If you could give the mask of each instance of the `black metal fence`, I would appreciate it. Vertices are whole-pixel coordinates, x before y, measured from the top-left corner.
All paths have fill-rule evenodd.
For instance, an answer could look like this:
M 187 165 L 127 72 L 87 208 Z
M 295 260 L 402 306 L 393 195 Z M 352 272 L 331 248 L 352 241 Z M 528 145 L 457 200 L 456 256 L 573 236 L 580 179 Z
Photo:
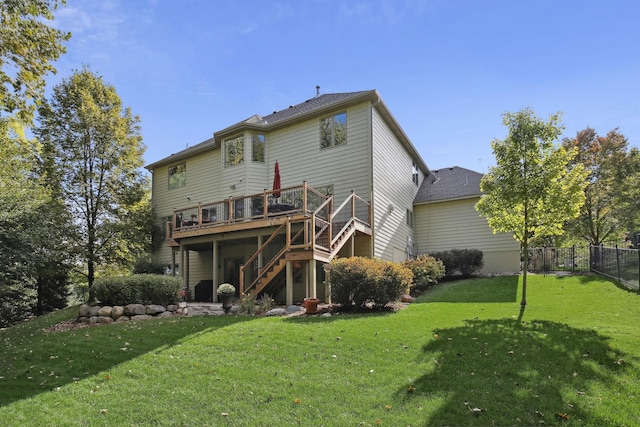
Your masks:
M 577 273 L 592 272 L 612 278 L 632 289 L 640 289 L 640 250 L 614 247 L 596 246 L 576 246 L 565 248 L 548 247 L 536 248 L 529 248 L 529 266 L 528 271 L 534 273 Z
M 529 248 L 529 266 L 528 271 L 535 273 L 577 273 L 590 271 L 590 262 L 589 247 L 585 246 L 574 246 L 565 248 L 548 247 L 536 248 Z
M 616 247 L 590 246 L 591 271 L 617 280 L 628 287 L 635 289 L 640 289 L 640 249 L 629 249 Z

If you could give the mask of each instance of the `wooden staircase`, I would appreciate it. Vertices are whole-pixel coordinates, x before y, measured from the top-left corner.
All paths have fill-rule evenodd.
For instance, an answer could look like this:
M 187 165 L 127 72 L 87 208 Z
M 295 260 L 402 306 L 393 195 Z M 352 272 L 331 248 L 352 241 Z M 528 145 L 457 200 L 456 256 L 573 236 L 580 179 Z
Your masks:
M 296 218 L 290 217 L 273 233 L 247 262 L 240 268 L 240 290 L 242 294 L 249 293 L 255 297 L 266 288 L 285 268 L 288 260 L 314 260 L 328 263 L 334 258 L 354 234 L 359 232 L 368 235 L 372 234 L 370 223 L 371 214 L 370 209 L 370 204 L 352 193 L 338 209 L 323 218 L 321 213 L 324 205 L 311 215 Z M 365 203 L 367 213 L 358 215 L 356 211 L 356 203 Z

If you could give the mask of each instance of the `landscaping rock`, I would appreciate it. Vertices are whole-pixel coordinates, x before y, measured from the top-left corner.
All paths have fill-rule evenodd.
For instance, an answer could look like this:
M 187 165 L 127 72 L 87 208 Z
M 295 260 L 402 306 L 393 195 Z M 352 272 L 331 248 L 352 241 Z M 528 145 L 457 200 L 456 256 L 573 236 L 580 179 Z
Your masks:
M 181 308 L 185 308 L 187 307 L 187 303 L 185 302 L 179 302 L 178 307 Z
M 265 313 L 265 316 L 278 316 L 283 315 L 287 313 L 287 310 L 283 308 L 274 308 Z
M 109 316 L 98 316 L 96 319 L 96 323 L 101 324 L 108 324 L 113 323 L 114 319 Z M 109 308 L 111 308 L 110 306 Z
M 172 312 L 176 312 L 176 311 L 178 307 L 177 305 L 173 304 L 167 306 L 167 311 Z
M 141 304 L 129 304 L 124 307 L 124 314 L 128 316 L 142 315 L 146 314 L 145 306 Z
M 89 317 L 90 306 L 87 304 L 83 304 L 81 305 L 80 306 L 78 312 L 79 317 Z
M 139 315 L 135 315 L 131 316 L 131 320 L 134 321 L 151 319 L 155 317 L 150 315 L 145 314 L 141 314 Z
M 291 314 L 297 313 L 303 310 L 301 306 L 293 305 L 291 305 L 286 308 L 286 313 Z
M 406 294 L 401 296 L 401 302 L 406 303 L 411 303 L 415 301 L 415 298 L 410 295 Z
M 324 313 L 320 316 L 323 317 L 331 317 L 332 315 L 331 313 L 327 312 L 325 313 Z
M 123 316 L 125 315 L 118 317 L 115 321 L 115 323 L 118 323 L 127 322 L 131 320 L 129 316 Z
M 100 306 L 91 306 L 89 310 L 89 317 L 96 317 L 100 308 Z
M 122 306 L 114 306 L 111 313 L 111 317 L 116 320 L 124 315 L 124 307 Z
M 171 317 L 173 316 L 173 313 L 169 311 L 165 311 L 161 313 L 156 317 L 162 318 Z
M 99 317 L 111 317 L 112 311 L 112 307 L 110 306 L 101 306 L 98 311 L 97 314 Z
M 79 323 L 88 324 L 90 323 L 90 318 L 85 316 L 86 317 L 80 317 L 78 320 Z
M 166 311 L 165 307 L 161 305 L 147 305 L 145 308 L 145 314 L 152 315 L 156 315 L 158 314 Z

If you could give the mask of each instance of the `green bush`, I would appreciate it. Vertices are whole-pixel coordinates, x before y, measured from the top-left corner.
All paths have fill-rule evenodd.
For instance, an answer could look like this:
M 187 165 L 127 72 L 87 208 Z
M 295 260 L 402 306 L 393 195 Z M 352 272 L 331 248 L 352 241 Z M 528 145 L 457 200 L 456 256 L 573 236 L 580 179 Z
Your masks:
M 180 278 L 165 275 L 143 274 L 138 275 L 101 277 L 97 279 L 90 290 L 90 301 L 98 301 L 103 304 L 108 305 L 125 305 L 133 303 L 146 304 L 158 304 L 165 305 L 177 303 L 179 296 L 179 292 L 182 286 L 182 282 Z
M 483 267 L 484 263 L 483 258 L 483 251 L 476 249 L 453 249 L 445 251 L 437 252 L 432 252 L 431 256 L 442 261 L 446 269 L 446 276 L 452 276 L 458 273 L 464 277 L 470 277 Z
M 335 259 L 326 267 L 329 274 L 332 300 L 346 309 L 364 307 L 366 303 L 372 303 L 378 306 L 384 306 L 390 302 L 397 300 L 408 291 L 413 279 L 411 270 L 397 263 L 387 261 L 357 257 Z
M 441 278 L 445 276 L 445 267 L 442 261 L 426 254 L 422 254 L 415 259 L 410 259 L 403 262 L 403 265 L 411 270 L 413 274 L 413 280 L 412 289 L 421 290 L 426 290 L 431 286 L 438 283 Z

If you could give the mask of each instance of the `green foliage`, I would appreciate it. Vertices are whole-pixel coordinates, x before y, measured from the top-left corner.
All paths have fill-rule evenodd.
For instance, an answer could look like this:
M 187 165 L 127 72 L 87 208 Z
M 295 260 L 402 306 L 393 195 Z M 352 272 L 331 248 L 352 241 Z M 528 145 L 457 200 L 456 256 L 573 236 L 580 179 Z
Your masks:
M 425 254 L 421 254 L 415 259 L 410 259 L 403 262 L 403 265 L 411 270 L 413 274 L 413 280 L 412 289 L 421 290 L 425 290 L 438 282 L 445 274 L 445 266 L 442 261 L 432 256 Z
M 236 292 L 236 288 L 232 285 L 228 283 L 224 283 L 220 285 L 219 285 L 217 289 L 217 295 L 222 297 L 225 296 L 234 296 Z
M 115 88 L 105 83 L 101 77 L 84 68 L 54 87 L 52 97 L 39 108 L 39 125 L 34 131 L 43 146 L 41 157 L 43 172 L 53 193 L 58 194 L 67 207 L 73 220 L 74 230 L 70 242 L 82 255 L 90 288 L 97 272 L 109 266 L 119 267 L 123 270 L 130 270 L 136 259 L 150 251 L 153 220 L 147 179 L 142 173 L 144 147 L 140 133 L 139 118 L 133 115 L 130 108 L 124 108 Z
M 588 184 L 585 190 L 586 200 L 578 217 L 567 224 L 568 232 L 582 243 L 597 245 L 608 242 L 621 242 L 627 233 L 640 227 L 640 218 L 637 214 L 640 210 L 640 154 L 636 147 L 629 150 L 627 138 L 616 129 L 612 130 L 605 136 L 599 136 L 593 128 L 587 128 L 578 132 L 574 139 L 566 138 L 562 141 L 565 148 L 577 150 L 577 155 L 569 165 L 582 165 L 588 173 Z
M 577 217 L 585 200 L 586 173 L 582 165 L 569 167 L 571 161 L 577 155 L 576 150 L 567 150 L 561 146 L 557 147 L 554 143 L 562 131 L 559 114 L 552 115 L 547 122 L 540 119 L 528 108 L 515 113 L 504 113 L 503 122 L 509 129 L 508 136 L 503 140 L 492 140 L 492 148 L 498 165 L 491 167 L 481 182 L 481 190 L 484 194 L 475 207 L 485 216 L 494 232 L 512 232 L 523 248 L 524 258 L 523 275 L 524 279 L 523 294 L 521 304 L 526 305 L 526 277 L 529 240 L 538 237 L 554 236 L 563 234 L 565 222 Z
M 52 11 L 65 0 L 5 0 L 0 2 L 0 111 L 16 113 L 19 119 L 26 123 L 31 122 L 35 106 L 32 101 L 39 102 L 44 93 L 46 75 L 57 71 L 52 65 L 66 50 L 62 43 L 68 40 L 71 35 L 48 25 L 46 21 L 54 20 Z
M 360 257 L 334 259 L 326 268 L 330 276 L 332 301 L 341 304 L 344 309 L 365 307 L 365 303 L 372 303 L 380 307 L 398 299 L 408 291 L 413 279 L 412 273 L 410 269 L 399 264 L 383 260 Z
M 182 286 L 182 282 L 180 278 L 165 275 L 145 274 L 137 274 L 139 275 L 102 277 L 96 279 L 94 286 L 90 288 L 90 300 L 99 302 L 106 305 L 125 305 L 133 303 L 146 304 L 158 304 L 165 305 L 177 303 L 179 296 L 179 292 Z
M 253 315 L 257 313 L 256 300 L 251 294 L 247 293 L 248 294 L 243 294 L 240 298 L 238 302 L 238 314 L 245 315 Z
M 155 262 L 148 257 L 144 257 L 137 260 L 134 266 L 133 274 L 164 274 L 164 265 Z
M 442 261 L 446 269 L 446 276 L 452 276 L 458 273 L 464 277 L 470 277 L 483 267 L 484 263 L 483 258 L 483 252 L 478 249 L 468 249 L 452 249 L 451 250 L 435 252 L 431 253 L 432 256 Z

